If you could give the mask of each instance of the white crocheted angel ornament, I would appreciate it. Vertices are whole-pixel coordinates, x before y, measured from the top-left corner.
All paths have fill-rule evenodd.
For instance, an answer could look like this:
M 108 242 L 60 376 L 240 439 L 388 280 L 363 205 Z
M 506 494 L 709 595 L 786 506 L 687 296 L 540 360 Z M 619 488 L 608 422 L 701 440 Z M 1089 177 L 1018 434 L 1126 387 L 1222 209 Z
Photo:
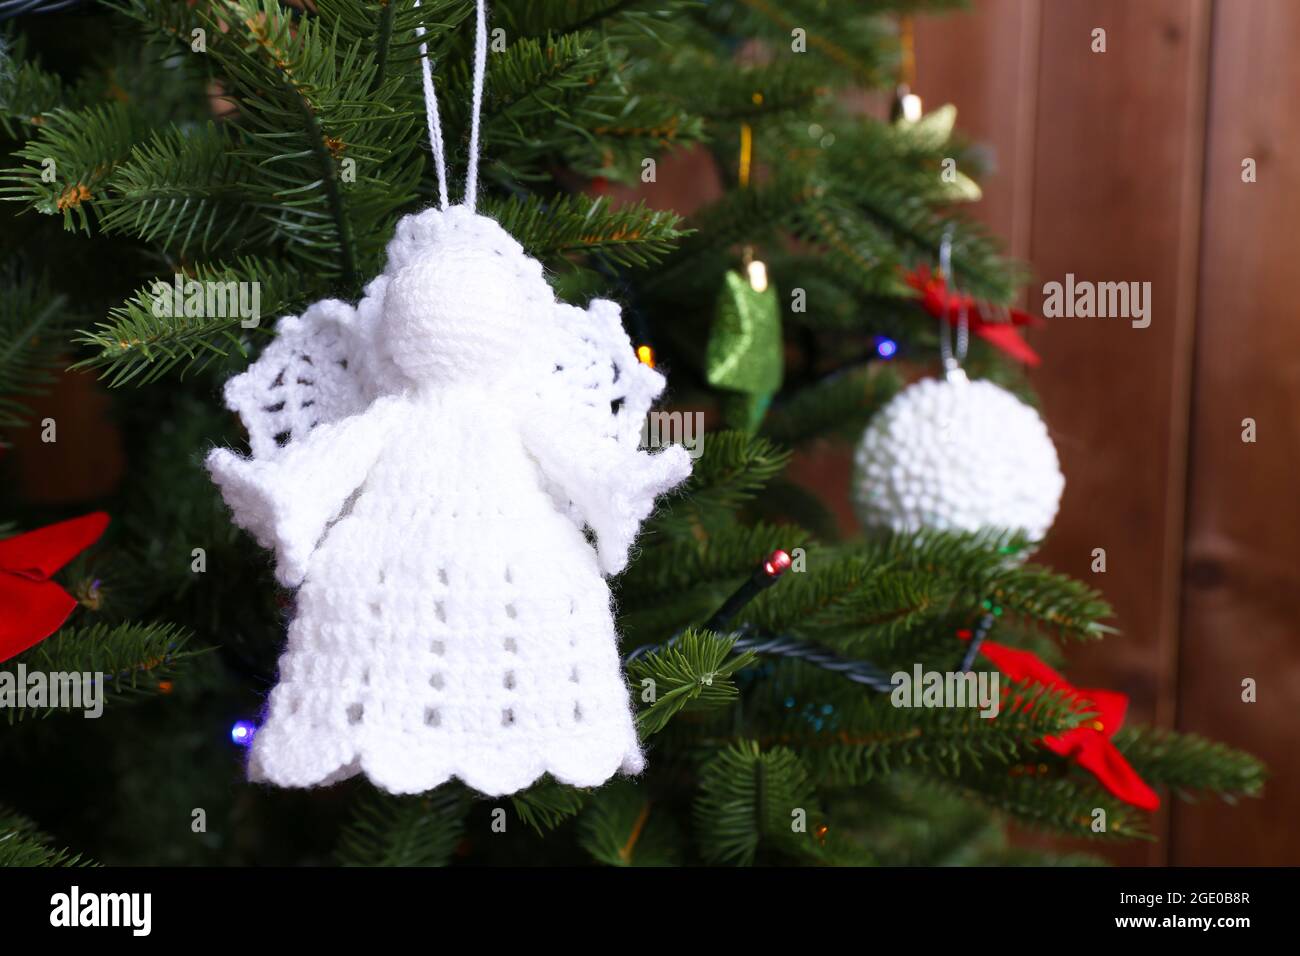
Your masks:
M 639 772 L 643 763 L 617 647 L 606 576 L 619 572 L 656 498 L 689 475 L 689 456 L 680 445 L 652 454 L 639 450 L 642 419 L 665 385 L 661 375 L 637 360 L 614 303 L 597 299 L 585 310 L 557 302 L 541 268 L 498 224 L 464 206 L 427 210 L 399 221 L 383 274 L 370 282 L 358 307 L 328 299 L 278 323 L 278 337 L 249 370 L 228 382 L 225 399 L 249 428 L 252 457 L 214 449 L 206 462 L 238 524 L 275 552 L 277 579 L 299 592 L 278 679 L 251 747 L 250 778 L 293 788 L 328 783 L 361 772 L 390 793 L 424 792 L 455 776 L 486 795 L 514 793 L 546 773 L 569 785 L 596 786 L 618 771 Z

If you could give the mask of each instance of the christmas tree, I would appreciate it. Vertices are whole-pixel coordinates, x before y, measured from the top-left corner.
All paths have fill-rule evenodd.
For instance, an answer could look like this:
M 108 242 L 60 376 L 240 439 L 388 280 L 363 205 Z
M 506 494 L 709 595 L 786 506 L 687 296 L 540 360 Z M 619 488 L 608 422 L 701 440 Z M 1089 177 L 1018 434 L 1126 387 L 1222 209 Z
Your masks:
M 456 781 L 417 795 L 389 795 L 360 777 L 326 789 L 277 789 L 245 783 L 242 754 L 273 684 L 293 599 L 251 537 L 235 526 L 202 461 L 213 446 L 245 447 L 242 425 L 221 403 L 221 387 L 274 342 L 275 321 L 330 297 L 354 304 L 383 265 L 398 219 L 439 201 L 420 66 L 426 43 L 454 194 L 470 160 L 475 42 L 474 0 L 108 0 L 102 4 L 2 4 L 0 111 L 6 166 L 0 177 L 0 433 L 13 442 L 0 509 L 0 762 L 0 862 L 13 865 L 348 863 L 850 864 L 1047 862 L 1059 857 L 1008 840 L 1009 823 L 1096 842 L 1146 839 L 1157 794 L 1256 795 L 1265 775 L 1256 759 L 1206 739 L 1125 723 L 1123 695 L 1075 688 L 1059 675 L 1074 643 L 1116 638 L 1103 595 L 1032 560 L 1050 516 L 971 526 L 983 510 L 987 476 L 1010 470 L 1008 500 L 1037 496 L 1050 476 L 1008 467 L 1022 451 L 992 421 L 972 454 L 926 485 L 933 462 L 888 445 L 891 401 L 943 355 L 955 382 L 967 373 L 1032 407 L 1014 303 L 1025 276 L 961 210 L 978 193 L 978 165 L 945 107 L 923 114 L 907 89 L 906 15 L 951 4 L 908 0 L 847 4 L 818 0 L 500 0 L 490 8 L 477 205 L 541 262 L 560 299 L 584 307 L 594 296 L 617 300 L 638 359 L 666 374 L 669 398 L 645 423 L 646 445 L 685 444 L 693 472 L 644 524 L 630 565 L 611 581 L 623 667 L 649 763 L 642 775 L 584 788 L 547 778 L 508 796 L 485 796 Z M 816 441 L 852 448 L 868 428 L 856 494 L 866 529 L 845 529 L 824 486 L 786 469 Z M 19 468 L 92 472 L 103 462 L 81 438 L 120 441 L 123 473 L 74 505 L 45 494 Z M 673 170 L 716 178 L 720 187 L 685 215 L 664 201 Z M 915 501 L 882 499 L 883 458 L 922 482 Z M 95 674 L 76 699 L 32 677 Z M 954 705 L 945 691 L 994 690 Z M 74 437 L 70 409 L 93 422 Z

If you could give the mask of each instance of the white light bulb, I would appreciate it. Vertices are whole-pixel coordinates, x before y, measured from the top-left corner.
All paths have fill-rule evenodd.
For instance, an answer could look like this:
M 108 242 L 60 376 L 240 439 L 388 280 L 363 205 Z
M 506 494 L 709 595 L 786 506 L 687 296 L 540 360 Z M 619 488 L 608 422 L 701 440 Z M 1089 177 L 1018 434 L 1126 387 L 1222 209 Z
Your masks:
M 905 120 L 909 122 L 916 122 L 920 120 L 923 114 L 921 96 L 910 93 L 903 96 L 901 102 L 902 114 Z

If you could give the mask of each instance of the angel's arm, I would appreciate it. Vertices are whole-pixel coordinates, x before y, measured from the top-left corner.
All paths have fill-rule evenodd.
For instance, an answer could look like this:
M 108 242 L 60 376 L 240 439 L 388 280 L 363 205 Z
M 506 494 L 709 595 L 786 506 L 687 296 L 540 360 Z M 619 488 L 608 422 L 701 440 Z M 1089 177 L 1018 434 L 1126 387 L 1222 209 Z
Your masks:
M 575 504 L 582 519 L 596 534 L 598 558 L 601 570 L 606 575 L 618 574 L 627 566 L 630 550 L 642 522 L 650 515 L 658 496 L 668 491 L 689 476 L 692 464 L 686 448 L 674 444 L 653 455 L 578 429 L 556 430 L 554 420 L 541 415 L 525 416 L 522 433 L 525 445 L 545 475 Z
M 319 425 L 270 459 L 243 458 L 227 449 L 214 449 L 207 457 L 206 466 L 217 483 L 237 525 L 249 531 L 261 545 L 276 551 L 276 579 L 290 588 L 302 583 L 308 562 L 328 524 L 339 514 L 350 495 L 359 488 L 380 454 L 400 413 L 400 399 L 391 396 L 378 399 L 362 413 Z

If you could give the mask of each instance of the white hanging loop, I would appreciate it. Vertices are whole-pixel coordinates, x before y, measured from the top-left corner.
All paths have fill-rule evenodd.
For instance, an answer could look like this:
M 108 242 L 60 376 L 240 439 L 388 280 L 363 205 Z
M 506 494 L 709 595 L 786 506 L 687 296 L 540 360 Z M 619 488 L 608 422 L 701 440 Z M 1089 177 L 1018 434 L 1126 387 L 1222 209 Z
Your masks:
M 942 361 L 946 379 L 951 382 L 967 382 L 967 376 L 961 366 L 968 352 L 969 342 L 969 320 L 967 304 L 963 297 L 960 301 L 957 323 L 956 349 L 953 347 L 951 326 L 948 315 L 949 297 L 957 294 L 956 281 L 952 269 L 952 230 L 944 231 L 939 253 L 941 276 L 945 285 L 944 315 L 940 317 L 939 339 Z
M 486 25 L 486 0 L 476 0 L 476 39 L 473 84 L 472 117 L 470 146 L 464 202 L 472 212 L 476 206 L 481 106 L 483 94 L 487 46 Z
M 464 202 L 472 212 L 476 207 L 481 108 L 484 84 L 487 46 L 485 0 L 476 0 L 476 36 L 472 100 L 472 119 L 469 157 Z M 426 117 L 438 184 L 440 208 L 446 210 L 449 203 L 444 145 L 431 66 L 428 56 L 426 43 L 422 39 L 420 45 L 423 90 L 426 110 Z M 426 31 L 421 25 L 416 27 L 417 36 L 422 38 Z M 420 7 L 420 0 L 415 0 L 414 6 Z
M 421 60 L 423 90 L 426 110 L 426 118 L 438 184 L 440 208 L 445 210 L 449 204 L 444 150 L 436 97 L 426 43 L 422 39 L 419 48 Z M 423 38 L 426 31 L 422 24 L 416 27 L 416 35 Z M 420 0 L 415 0 L 414 7 L 420 7 Z

